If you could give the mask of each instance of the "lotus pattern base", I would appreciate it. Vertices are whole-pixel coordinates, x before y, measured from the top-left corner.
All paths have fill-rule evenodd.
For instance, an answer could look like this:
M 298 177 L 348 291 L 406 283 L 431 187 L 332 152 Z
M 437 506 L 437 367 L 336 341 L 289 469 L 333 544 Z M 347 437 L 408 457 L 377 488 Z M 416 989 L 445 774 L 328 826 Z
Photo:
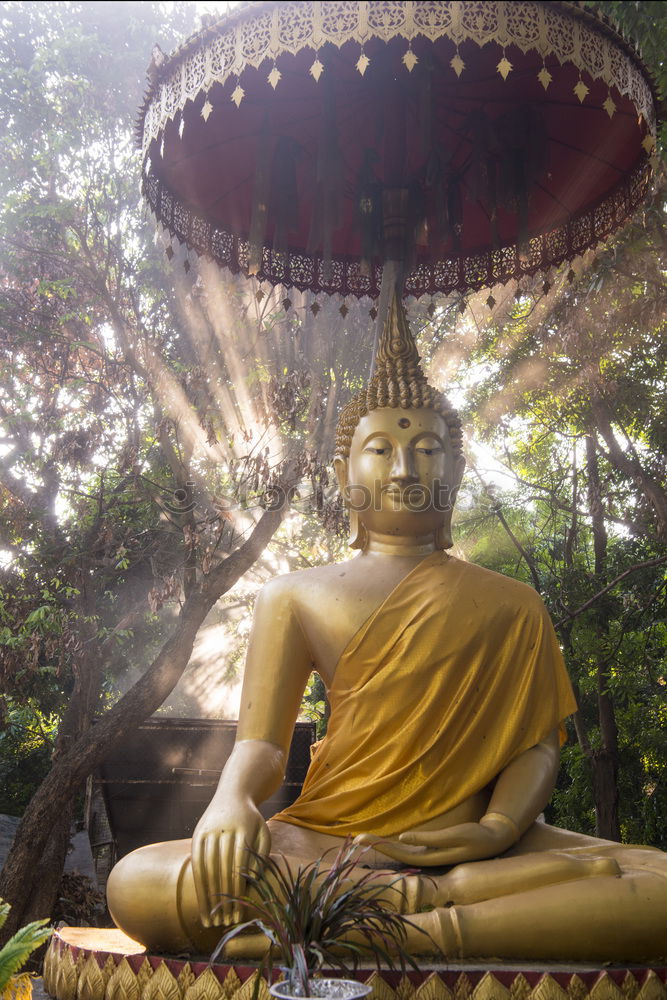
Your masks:
M 63 927 L 54 934 L 45 960 L 44 983 L 47 992 L 58 1000 L 252 1000 L 258 970 L 251 965 L 209 965 L 207 960 L 146 954 L 143 948 L 120 931 L 91 928 Z M 424 963 L 421 973 L 406 974 L 363 968 L 358 970 L 358 978 L 371 986 L 370 1000 L 589 1000 L 667 1000 L 667 967 L 596 967 L 592 965 L 551 965 L 547 968 L 535 963 L 438 963 Z M 259 988 L 259 1000 L 271 1000 L 267 986 L 262 981 Z

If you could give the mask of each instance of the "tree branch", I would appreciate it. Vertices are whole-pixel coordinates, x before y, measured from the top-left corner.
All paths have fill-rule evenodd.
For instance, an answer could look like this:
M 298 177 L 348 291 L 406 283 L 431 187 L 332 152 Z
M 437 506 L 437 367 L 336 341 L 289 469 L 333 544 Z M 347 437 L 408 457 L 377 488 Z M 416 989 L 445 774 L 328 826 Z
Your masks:
M 491 488 L 485 484 L 478 470 L 475 467 L 474 471 L 486 494 L 493 503 L 493 512 L 500 522 L 515 547 L 526 563 L 530 572 L 534 587 L 539 594 L 542 591 L 540 578 L 535 562 L 529 555 L 509 525 L 503 513 L 500 505 L 493 495 Z
M 587 610 L 597 601 L 617 585 L 619 582 L 633 573 L 643 569 L 651 568 L 662 564 L 667 563 L 667 555 L 639 563 L 625 570 L 573 612 L 566 609 L 568 616 L 556 622 L 554 627 L 557 628 L 567 624 Z

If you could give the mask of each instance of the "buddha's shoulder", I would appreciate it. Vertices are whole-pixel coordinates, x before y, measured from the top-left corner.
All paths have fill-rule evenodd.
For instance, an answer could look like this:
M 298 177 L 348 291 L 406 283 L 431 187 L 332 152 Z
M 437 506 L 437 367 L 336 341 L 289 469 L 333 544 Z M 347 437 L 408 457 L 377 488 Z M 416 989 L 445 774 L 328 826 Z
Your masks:
M 476 593 L 485 599 L 492 597 L 495 601 L 518 608 L 524 608 L 542 612 L 544 607 L 541 597 L 533 587 L 521 581 L 470 562 L 450 557 L 450 565 L 457 577 L 456 584 L 457 589 Z
M 348 564 L 344 562 L 324 565 L 295 571 L 275 577 L 264 585 L 259 592 L 258 601 L 267 606 L 273 607 L 302 601 L 306 597 L 310 598 L 329 595 L 334 588 L 338 588 L 346 574 Z

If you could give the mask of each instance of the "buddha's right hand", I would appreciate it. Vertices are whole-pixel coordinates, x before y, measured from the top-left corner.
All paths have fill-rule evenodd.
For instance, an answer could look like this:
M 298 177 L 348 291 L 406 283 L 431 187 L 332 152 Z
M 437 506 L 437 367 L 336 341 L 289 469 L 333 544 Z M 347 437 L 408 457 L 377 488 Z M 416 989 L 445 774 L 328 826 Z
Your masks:
M 239 922 L 241 918 L 241 907 L 237 899 L 244 894 L 245 883 L 241 872 L 260 864 L 260 859 L 249 854 L 249 849 L 261 856 L 269 855 L 271 842 L 268 828 L 256 805 L 249 797 L 229 796 L 225 802 L 220 789 L 198 823 L 193 834 L 191 851 L 192 869 L 202 925 L 206 927 L 227 925 Z

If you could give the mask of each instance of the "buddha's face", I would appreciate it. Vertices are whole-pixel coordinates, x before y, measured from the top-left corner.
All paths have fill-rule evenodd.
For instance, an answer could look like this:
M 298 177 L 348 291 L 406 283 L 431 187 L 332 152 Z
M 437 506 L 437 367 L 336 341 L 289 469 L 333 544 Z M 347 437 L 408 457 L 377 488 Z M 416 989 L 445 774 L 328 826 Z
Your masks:
M 368 532 L 423 539 L 433 535 L 450 520 L 453 501 L 463 473 L 464 461 L 462 457 L 454 458 L 446 422 L 438 412 L 428 409 L 379 408 L 370 412 L 359 421 L 353 436 L 348 460 L 337 459 L 335 464 L 342 495 Z

